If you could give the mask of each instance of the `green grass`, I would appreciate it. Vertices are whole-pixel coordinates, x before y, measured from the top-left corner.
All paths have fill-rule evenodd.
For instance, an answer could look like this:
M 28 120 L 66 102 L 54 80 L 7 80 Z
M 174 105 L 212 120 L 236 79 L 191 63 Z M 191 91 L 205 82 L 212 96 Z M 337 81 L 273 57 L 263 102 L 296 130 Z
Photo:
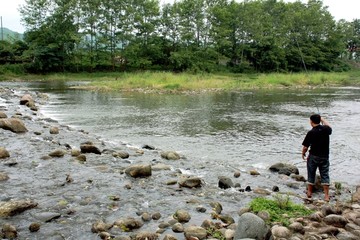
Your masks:
M 232 90 L 249 89 L 287 88 L 322 87 L 355 85 L 360 85 L 360 69 L 347 72 L 320 72 L 298 73 L 280 73 L 258 74 L 235 74 L 229 73 L 209 74 L 203 73 L 197 74 L 147 71 L 139 72 L 112 72 L 106 73 L 102 72 L 92 73 L 62 73 L 43 75 L 9 74 L 4 73 L 0 75 L 0 80 L 8 80 L 19 79 L 27 81 L 89 81 L 89 85 L 84 88 L 106 91 L 128 91 L 137 90 L 174 91 Z
M 277 222 L 282 224 L 287 227 L 290 223 L 289 219 L 292 218 L 303 217 L 311 214 L 313 211 L 306 208 L 302 205 L 292 203 L 288 198 L 287 200 L 281 197 L 277 197 L 273 201 L 272 199 L 260 198 L 256 198 L 250 202 L 250 207 L 251 211 L 257 213 L 261 211 L 267 211 L 270 215 L 269 223 Z

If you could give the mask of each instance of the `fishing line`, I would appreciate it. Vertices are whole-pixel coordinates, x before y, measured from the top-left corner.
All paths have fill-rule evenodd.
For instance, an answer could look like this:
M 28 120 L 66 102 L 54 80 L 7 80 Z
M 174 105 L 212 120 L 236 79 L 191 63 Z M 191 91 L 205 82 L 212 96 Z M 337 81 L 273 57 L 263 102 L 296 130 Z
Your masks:
M 300 54 L 301 60 L 306 74 L 310 79 L 310 76 L 309 76 L 305 61 L 303 55 L 303 54 L 299 45 L 297 38 L 295 36 L 295 40 Z M 317 112 L 320 116 L 320 113 L 317 100 L 316 101 L 316 96 L 314 100 L 317 111 Z

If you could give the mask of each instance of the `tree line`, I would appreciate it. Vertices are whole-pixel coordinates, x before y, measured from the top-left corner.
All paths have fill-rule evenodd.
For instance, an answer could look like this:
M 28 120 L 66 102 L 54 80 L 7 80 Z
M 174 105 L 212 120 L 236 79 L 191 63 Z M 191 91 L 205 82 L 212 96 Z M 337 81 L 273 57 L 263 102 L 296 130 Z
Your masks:
M 226 0 L 179 0 L 172 3 L 160 5 L 159 0 L 26 0 L 20 11 L 26 31 L 23 39 L 10 42 L 0 42 L 0 63 L 23 63 L 28 71 L 36 73 L 66 71 L 76 72 L 85 71 L 168 70 L 173 71 L 211 72 L 218 71 L 245 72 L 295 72 L 305 70 L 337 71 L 346 69 L 345 60 L 359 60 L 360 30 L 360 18 L 350 22 L 343 20 L 337 22 L 320 0 L 310 0 L 306 3 L 298 2 L 286 2 L 275 0 L 245 0 L 241 2 Z

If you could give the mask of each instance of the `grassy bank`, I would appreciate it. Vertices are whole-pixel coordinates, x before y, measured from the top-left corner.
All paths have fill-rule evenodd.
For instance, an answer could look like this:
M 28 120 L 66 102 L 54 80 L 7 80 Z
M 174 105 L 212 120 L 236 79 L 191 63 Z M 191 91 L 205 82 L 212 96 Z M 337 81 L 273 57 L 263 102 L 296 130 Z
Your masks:
M 60 74 L 38 75 L 8 76 L 4 76 L 0 79 L 6 80 L 21 79 L 27 81 L 39 80 L 44 81 L 55 81 L 59 80 L 66 81 L 89 81 L 89 83 L 85 88 L 108 91 L 113 90 L 118 91 L 122 90 L 127 91 L 139 89 L 163 91 L 190 91 L 213 90 L 232 90 L 262 88 L 282 88 L 286 87 L 293 88 L 309 87 L 350 86 L 355 86 L 360 85 L 360 69 L 347 72 L 336 73 L 322 72 L 300 73 L 285 73 L 253 74 L 232 74 L 228 73 L 220 74 L 196 74 L 182 73 L 160 72 L 148 72 L 120 73 L 82 73 L 72 74 L 66 73 Z

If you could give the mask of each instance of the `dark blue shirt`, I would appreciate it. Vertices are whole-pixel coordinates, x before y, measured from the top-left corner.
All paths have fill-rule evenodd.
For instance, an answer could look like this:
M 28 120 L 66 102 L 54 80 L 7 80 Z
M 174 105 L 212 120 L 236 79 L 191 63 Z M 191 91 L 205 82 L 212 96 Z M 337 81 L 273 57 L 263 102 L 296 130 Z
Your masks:
M 306 147 L 310 147 L 310 151 L 309 149 L 310 154 L 320 157 L 329 157 L 329 148 L 330 136 L 332 133 L 332 128 L 328 126 L 324 125 L 318 125 L 314 127 L 307 133 L 307 134 L 302 144 L 302 145 Z

